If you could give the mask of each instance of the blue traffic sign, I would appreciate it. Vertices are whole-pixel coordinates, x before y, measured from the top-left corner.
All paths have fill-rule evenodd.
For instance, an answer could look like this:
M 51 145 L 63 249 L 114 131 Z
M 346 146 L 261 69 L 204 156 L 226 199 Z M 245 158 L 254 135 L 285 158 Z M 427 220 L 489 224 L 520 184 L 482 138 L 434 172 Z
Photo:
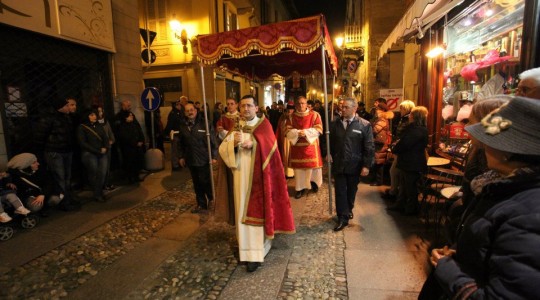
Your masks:
M 157 88 L 153 87 L 147 87 L 149 88 L 145 88 L 141 95 L 141 103 L 144 109 L 148 111 L 153 111 L 159 108 L 161 101 L 160 93 L 159 92 Z

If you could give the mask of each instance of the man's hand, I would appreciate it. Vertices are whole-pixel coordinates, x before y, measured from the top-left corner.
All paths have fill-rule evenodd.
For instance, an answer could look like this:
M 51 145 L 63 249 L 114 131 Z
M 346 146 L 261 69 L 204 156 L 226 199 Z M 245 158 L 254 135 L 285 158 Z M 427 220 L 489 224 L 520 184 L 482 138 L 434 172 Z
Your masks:
M 240 143 L 240 147 L 244 148 L 245 149 L 251 149 L 253 146 L 253 142 L 250 140 L 245 140 L 241 145 Z
M 181 167 L 185 167 L 186 164 L 185 159 L 181 158 L 179 160 L 179 164 Z
M 305 130 L 298 130 L 298 136 L 301 137 L 305 137 L 306 135 L 304 131 Z
M 240 142 L 241 144 L 242 138 L 242 133 L 240 132 L 235 132 L 234 135 L 234 147 L 239 146 Z
M 6 186 L 8 188 L 13 190 L 17 190 L 17 188 L 15 184 L 11 183 L 7 183 Z
M 101 154 L 105 154 L 107 152 L 107 148 L 101 148 L 100 150 Z
M 212 161 L 212 164 L 216 164 L 217 162 L 217 160 L 216 159 L 212 159 L 211 163 Z
M 361 171 L 361 174 L 360 175 L 365 177 L 366 176 L 370 175 L 369 174 L 369 168 L 363 167 Z

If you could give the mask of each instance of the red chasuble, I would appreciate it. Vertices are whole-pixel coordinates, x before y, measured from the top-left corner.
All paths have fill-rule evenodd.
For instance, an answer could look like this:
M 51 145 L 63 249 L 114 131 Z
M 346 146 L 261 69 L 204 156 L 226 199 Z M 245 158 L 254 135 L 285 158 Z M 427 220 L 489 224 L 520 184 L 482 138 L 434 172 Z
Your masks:
M 295 233 L 295 228 L 293 216 L 289 198 L 287 185 L 281 160 L 273 130 L 269 121 L 263 116 L 259 122 L 254 126 L 244 126 L 242 131 L 252 133 L 255 140 L 252 156 L 254 162 L 252 165 L 252 177 L 249 194 L 249 199 L 247 205 L 247 211 L 243 222 L 247 225 L 264 226 L 264 230 L 266 238 L 273 238 L 275 233 Z
M 311 145 L 305 137 L 300 137 L 295 145 L 291 143 L 290 148 L 289 167 L 296 169 L 305 169 L 322 168 L 323 164 L 319 145 L 319 141 L 318 137 Z M 323 130 L 322 121 L 320 115 L 314 111 L 307 111 L 302 113 L 295 111 L 289 118 L 287 122 L 287 131 L 294 129 L 304 129 L 315 128 L 321 135 Z

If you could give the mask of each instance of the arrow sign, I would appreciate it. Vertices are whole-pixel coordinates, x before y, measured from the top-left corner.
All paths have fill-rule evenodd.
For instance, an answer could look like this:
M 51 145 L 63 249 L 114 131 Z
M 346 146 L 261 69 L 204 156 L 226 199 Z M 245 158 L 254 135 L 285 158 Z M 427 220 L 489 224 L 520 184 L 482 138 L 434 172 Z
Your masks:
M 146 111 L 153 111 L 159 108 L 161 101 L 161 97 L 159 92 L 157 88 L 153 87 L 148 87 L 142 92 L 141 97 L 141 103 L 143 107 Z

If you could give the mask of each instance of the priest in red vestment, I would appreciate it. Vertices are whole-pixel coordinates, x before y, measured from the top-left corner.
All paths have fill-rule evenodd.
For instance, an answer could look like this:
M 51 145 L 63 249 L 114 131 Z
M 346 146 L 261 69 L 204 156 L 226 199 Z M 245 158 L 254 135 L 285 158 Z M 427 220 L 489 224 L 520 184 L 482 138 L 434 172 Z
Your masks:
M 321 152 L 319 144 L 319 137 L 323 131 L 322 121 L 320 115 L 316 112 L 308 109 L 307 104 L 307 99 L 301 95 L 295 102 L 296 111 L 288 118 L 286 136 L 291 144 L 289 162 L 289 166 L 294 169 L 295 182 L 295 189 L 296 191 L 295 198 L 299 199 L 310 189 L 314 192 L 318 192 L 318 188 L 322 183 L 322 161 Z
M 275 233 L 295 233 L 295 227 L 284 172 L 275 137 L 270 122 L 264 117 L 257 117 L 258 106 L 253 96 L 249 95 L 243 97 L 240 103 L 240 113 L 242 120 L 238 130 L 231 131 L 220 145 L 219 152 L 223 160 L 233 172 L 234 182 L 234 195 L 236 222 L 236 228 L 240 260 L 247 262 L 247 272 L 253 272 L 258 268 L 271 247 L 271 242 Z

